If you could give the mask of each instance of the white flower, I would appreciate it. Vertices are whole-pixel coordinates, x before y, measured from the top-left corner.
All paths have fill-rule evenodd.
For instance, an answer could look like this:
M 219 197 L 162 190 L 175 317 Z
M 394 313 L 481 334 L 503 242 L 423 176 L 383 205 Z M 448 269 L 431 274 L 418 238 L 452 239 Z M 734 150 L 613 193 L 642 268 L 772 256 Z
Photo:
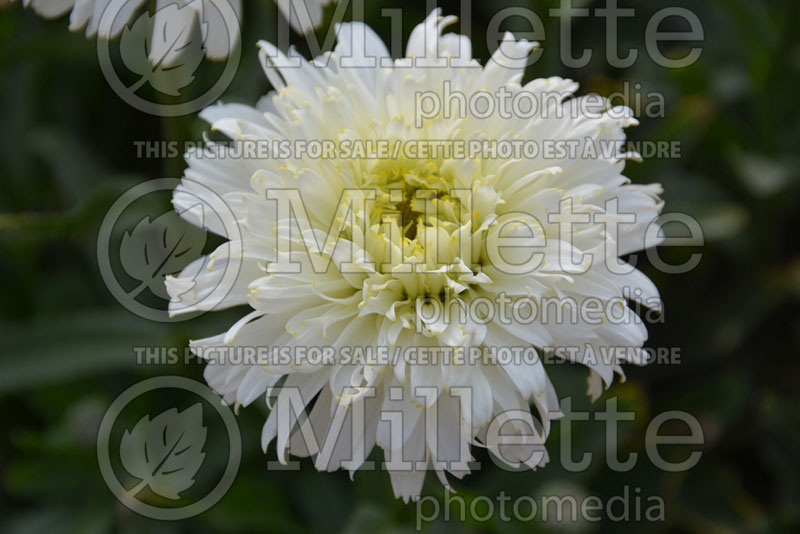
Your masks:
M 628 108 L 607 108 L 593 117 L 580 110 L 586 99 L 570 98 L 578 85 L 562 78 L 537 79 L 521 86 L 526 59 L 534 44 L 508 35 L 483 69 L 472 58 L 469 38 L 441 31 L 455 17 L 440 17 L 437 9 L 411 33 L 405 58 L 392 60 L 380 39 L 364 23 L 341 24 L 335 51 L 310 63 L 294 55 L 287 57 L 268 42 L 259 43 L 264 71 L 275 89 L 254 108 L 237 104 L 216 105 L 201 114 L 218 131 L 245 142 L 329 140 L 339 147 L 369 140 L 407 141 L 444 140 L 448 142 L 515 139 L 544 144 L 551 139 L 597 149 L 595 157 L 466 158 L 346 157 L 313 158 L 300 153 L 278 158 L 241 157 L 232 148 L 209 143 L 216 156 L 190 151 L 184 182 L 175 190 L 174 207 L 187 219 L 225 237 L 230 229 L 191 208 L 212 189 L 234 212 L 241 236 L 167 280 L 173 313 L 246 305 L 253 310 L 223 334 L 191 342 L 192 351 L 209 360 L 205 378 L 230 404 L 247 405 L 281 387 L 263 431 L 263 448 L 276 439 L 277 454 L 316 455 L 317 468 L 355 471 L 376 443 L 389 457 L 420 461 L 410 469 L 389 469 L 396 497 L 418 498 L 427 466 L 446 484 L 445 470 L 460 478 L 468 471 L 463 465 L 448 463 L 468 444 L 485 446 L 503 461 L 537 467 L 547 460 L 531 445 L 502 445 L 492 442 L 486 427 L 499 415 L 515 410 L 525 415 L 511 423 L 517 431 L 535 435 L 529 401 L 535 406 L 543 435 L 559 412 L 559 402 L 541 359 L 451 362 L 448 355 L 433 363 L 414 359 L 414 347 L 505 348 L 576 347 L 564 357 L 590 366 L 591 394 L 598 395 L 625 361 L 640 361 L 647 330 L 623 297 L 651 303 L 659 296 L 653 284 L 637 270 L 615 275 L 605 260 L 645 248 L 645 229 L 661 211 L 660 187 L 631 185 L 622 173 L 627 153 L 600 151 L 601 145 L 625 140 L 624 128 L 635 123 Z M 416 93 L 442 94 L 445 80 L 468 98 L 480 91 L 560 95 L 530 118 L 436 116 L 415 127 Z M 581 303 L 591 298 L 619 304 L 619 320 L 537 320 L 526 323 L 478 312 L 456 321 L 430 315 L 431 307 L 474 303 L 479 299 L 541 302 L 552 294 Z M 253 364 L 222 361 L 227 347 L 335 347 L 336 362 L 274 361 Z M 299 439 L 310 427 L 319 441 L 337 426 L 337 408 L 344 407 L 345 429 L 363 412 L 365 424 L 352 438 L 365 453 L 346 463 L 351 447 L 348 429 L 329 455 Z M 299 388 L 309 417 L 294 416 L 301 430 L 291 436 L 276 420 L 289 401 L 289 387 Z M 535 249 L 544 254 L 533 271 L 516 273 L 496 259 L 496 248 L 508 235 L 517 238 L 507 263 L 518 264 Z M 398 360 L 344 360 L 344 349 L 389 347 Z M 282 211 L 267 191 L 298 189 L 306 210 Z M 571 240 L 561 234 L 558 214 L 565 204 L 592 220 L 573 226 Z M 210 298 L 227 268 L 239 269 L 237 284 L 226 294 Z M 586 267 L 571 265 L 571 255 L 586 252 L 593 261 Z M 630 213 L 637 219 L 612 233 L 609 223 L 618 220 Z M 458 387 L 471 392 L 471 410 L 453 394 Z M 390 414 L 402 414 L 403 434 L 395 435 Z M 608 358 L 592 357 L 608 347 L 625 347 Z M 426 418 L 435 414 L 438 433 L 426 428 Z M 443 55 L 453 60 L 450 65 L 429 66 Z M 288 261 L 301 262 L 299 272 L 287 272 Z M 436 393 L 416 395 L 421 385 Z M 409 270 L 413 262 L 422 266 L 421 273 Z M 607 201 L 617 201 L 618 210 L 609 210 Z M 433 211 L 422 217 L 427 199 Z M 327 269 L 314 269 L 321 259 Z
M 156 0 L 154 29 L 169 25 L 173 28 L 190 29 L 196 16 L 202 21 L 203 41 L 207 56 L 214 60 L 224 59 L 231 52 L 230 41 L 238 42 L 240 27 L 227 28 L 219 9 L 213 6 L 215 2 L 228 2 L 239 17 L 242 11 L 242 0 Z M 40 16 L 50 19 L 58 18 L 71 12 L 69 31 L 79 31 L 85 27 L 87 37 L 116 38 L 125 26 L 140 14 L 145 4 L 145 0 L 129 0 L 118 4 L 121 8 L 113 24 L 106 28 L 99 27 L 104 13 L 113 0 L 23 0 L 23 6 L 32 8 Z M 283 15 L 297 32 L 308 33 L 322 24 L 324 6 L 335 0 L 275 0 Z M 150 57 L 161 57 L 165 54 L 163 42 L 153 37 Z M 234 39 L 229 38 L 228 31 L 235 31 Z M 163 9 L 171 5 L 176 6 L 177 10 Z M 180 33 L 178 29 L 171 30 Z
M 225 59 L 239 40 L 240 28 L 239 24 L 228 24 L 221 10 L 226 8 L 222 1 L 231 7 L 235 16 L 240 17 L 242 9 L 241 0 L 156 0 L 149 58 L 155 64 L 164 58 L 175 59 L 175 38 L 184 43 L 188 40 L 193 26 L 197 21 L 202 32 L 203 47 L 207 57 L 214 60 Z M 145 0 L 23 0 L 23 5 L 31 8 L 44 18 L 58 18 L 71 11 L 69 31 L 78 31 L 85 28 L 86 36 L 110 39 L 118 37 L 126 26 L 131 24 L 144 13 Z M 104 13 L 110 7 L 119 8 L 119 13 L 103 21 Z
M 144 3 L 144 0 L 134 0 L 125 4 L 124 11 L 120 13 L 115 24 L 99 32 L 100 21 L 104 12 L 112 0 L 23 0 L 23 6 L 32 8 L 40 16 L 50 19 L 58 18 L 71 12 L 69 27 L 70 31 L 79 31 L 85 27 L 87 37 L 94 37 L 98 35 L 102 38 L 107 39 L 117 37 L 127 23 Z
M 167 33 L 164 29 L 172 29 L 172 34 L 189 33 L 196 20 L 200 23 L 202 41 L 206 56 L 213 60 L 222 60 L 229 55 L 240 39 L 240 21 L 242 9 L 241 0 L 157 0 L 153 24 L 152 45 L 150 49 L 150 58 L 153 64 L 175 52 L 170 48 L 175 44 L 158 36 Z M 237 20 L 233 23 L 226 21 L 226 15 L 231 18 L 229 12 L 224 13 L 220 10 L 227 8 L 221 2 L 226 2 L 232 8 Z M 175 27 L 181 29 L 176 32 Z
M 323 7 L 336 0 L 276 0 L 278 6 L 282 14 L 290 23 L 293 29 L 299 33 L 306 34 L 321 26 L 323 18 Z

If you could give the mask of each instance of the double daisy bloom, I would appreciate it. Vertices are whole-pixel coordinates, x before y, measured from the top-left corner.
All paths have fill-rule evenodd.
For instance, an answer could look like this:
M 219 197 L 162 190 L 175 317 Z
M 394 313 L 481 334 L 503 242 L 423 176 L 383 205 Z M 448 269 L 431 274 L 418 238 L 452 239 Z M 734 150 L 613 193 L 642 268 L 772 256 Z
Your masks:
M 208 361 L 204 378 L 229 403 L 237 407 L 265 400 L 272 409 L 263 429 L 262 446 L 275 442 L 277 457 L 314 456 L 317 469 L 357 471 L 376 445 L 383 450 L 395 495 L 406 500 L 419 497 L 427 470 L 432 470 L 448 488 L 447 473 L 460 478 L 469 471 L 470 449 L 481 446 L 508 465 L 542 466 L 548 459 L 543 447 L 552 420 L 560 416 L 558 397 L 546 371 L 545 348 L 571 347 L 558 355 L 588 367 L 589 394 L 597 397 L 627 362 L 643 363 L 647 329 L 631 307 L 658 302 L 658 291 L 647 277 L 618 258 L 658 243 L 651 227 L 662 209 L 659 185 L 633 185 L 623 174 L 626 160 L 637 155 L 607 148 L 625 143 L 625 127 L 637 124 L 630 109 L 603 104 L 598 112 L 575 94 L 577 83 L 557 77 L 521 82 L 533 43 L 506 35 L 484 67 L 472 58 L 469 38 L 442 30 L 455 19 L 434 11 L 412 31 L 403 58 L 392 59 L 383 41 L 363 22 L 338 25 L 336 49 L 311 61 L 260 41 L 261 66 L 274 89 L 255 105 L 215 104 L 200 115 L 233 142 L 305 146 L 315 141 L 354 148 L 380 139 L 392 147 L 440 141 L 453 146 L 480 146 L 514 140 L 539 146 L 559 141 L 577 150 L 530 156 L 432 153 L 429 157 L 375 149 L 355 156 L 335 150 L 321 158 L 300 150 L 274 157 L 243 157 L 233 144 L 206 141 L 215 158 L 200 149 L 187 153 L 188 169 L 172 200 L 180 216 L 230 240 L 166 281 L 173 314 L 233 307 L 251 309 L 225 332 L 191 342 L 192 351 Z M 420 94 L 445 99 L 445 88 L 469 101 L 477 93 L 523 95 L 541 104 L 533 115 L 504 117 L 467 112 L 420 115 Z M 577 306 L 600 302 L 601 320 L 540 315 L 531 321 L 476 305 L 476 301 L 500 303 L 511 311 L 540 306 L 553 297 Z M 295 354 L 307 347 L 332 348 L 334 356 L 324 361 L 297 358 L 236 362 L 224 356 L 237 347 L 271 347 Z M 222 198 L 235 220 L 223 223 L 195 209 L 199 199 L 213 208 Z M 73 26 L 85 25 L 85 1 L 62 0 L 60 10 L 73 9 Z M 490 357 L 512 346 L 539 357 Z M 220 281 L 231 268 L 238 274 L 220 295 Z M 498 442 L 497 433 L 531 438 Z M 362 357 L 344 357 L 358 347 Z

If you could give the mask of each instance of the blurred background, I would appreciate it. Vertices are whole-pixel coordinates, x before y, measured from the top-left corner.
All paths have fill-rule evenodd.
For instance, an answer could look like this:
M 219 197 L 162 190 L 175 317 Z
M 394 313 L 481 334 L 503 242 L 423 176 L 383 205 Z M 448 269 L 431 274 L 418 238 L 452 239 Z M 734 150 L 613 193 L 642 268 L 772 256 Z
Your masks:
M 617 395 L 621 409 L 638 413 L 635 423 L 621 423 L 620 455 L 638 451 L 640 459 L 631 471 L 618 474 L 604 466 L 604 425 L 596 421 L 573 424 L 575 451 L 595 454 L 591 469 L 573 474 L 559 467 L 559 424 L 548 442 L 551 465 L 536 472 L 505 472 L 478 453 L 487 467 L 453 484 L 463 499 L 504 492 L 512 498 L 550 494 L 597 495 L 606 500 L 628 488 L 665 499 L 664 522 L 505 523 L 501 520 L 430 523 L 424 529 L 434 532 L 800 532 L 800 332 L 799 173 L 800 119 L 797 91 L 800 86 L 800 4 L 795 0 L 620 1 L 620 7 L 636 7 L 638 17 L 620 21 L 620 50 L 639 49 L 640 59 L 630 69 L 612 69 L 605 61 L 605 21 L 595 17 L 574 19 L 573 48 L 593 50 L 594 58 L 584 69 L 567 69 L 559 64 L 558 21 L 546 13 L 557 1 L 473 2 L 471 28 L 456 28 L 473 36 L 474 56 L 487 60 L 486 24 L 500 8 L 518 5 L 535 8 L 547 28 L 542 57 L 528 72 L 528 77 L 559 75 L 580 81 L 582 92 L 612 93 L 638 81 L 642 92 L 660 92 L 666 101 L 664 118 L 641 117 L 641 126 L 628 131 L 631 139 L 680 141 L 681 157 L 630 163 L 625 172 L 635 183 L 663 183 L 666 212 L 686 212 L 701 221 L 706 246 L 662 249 L 663 260 L 677 265 L 701 251 L 700 265 L 686 274 L 667 275 L 654 270 L 643 253 L 638 262 L 660 289 L 665 305 L 664 321 L 649 325 L 649 347 L 677 348 L 681 364 L 627 368 L 628 381 L 616 384 L 594 405 L 584 396 L 586 369 L 561 364 L 550 371 L 560 396 L 573 396 L 573 407 L 592 411 L 602 408 L 602 399 Z M 111 91 L 98 66 L 95 41 L 67 31 L 67 18 L 46 21 L 19 4 L 0 1 L 0 408 L 3 430 L 0 434 L 0 531 L 6 533 L 55 532 L 405 532 L 414 528 L 415 507 L 394 499 L 386 472 L 359 472 L 352 483 L 346 473 L 320 474 L 305 460 L 299 472 L 269 472 L 259 439 L 267 408 L 259 401 L 237 414 L 243 441 L 242 467 L 230 492 L 206 514 L 184 521 L 167 523 L 141 518 L 117 502 L 102 480 L 97 464 L 95 441 L 100 420 L 113 399 L 130 385 L 152 376 L 175 374 L 202 380 L 202 365 L 180 361 L 170 366 L 137 366 L 132 346 L 186 347 L 187 340 L 224 331 L 243 311 L 234 309 L 175 324 L 152 323 L 127 312 L 112 298 L 99 276 L 95 247 L 99 225 L 111 204 L 123 191 L 144 180 L 182 175 L 183 158 L 140 159 L 134 143 L 140 140 L 199 140 L 206 126 L 198 117 L 158 118 L 134 110 Z M 700 420 L 705 436 L 701 462 L 686 473 L 665 473 L 646 458 L 643 437 L 651 417 L 668 410 L 685 410 Z M 644 53 L 646 20 L 660 8 L 686 6 L 701 19 L 705 32 L 701 59 L 686 69 L 663 69 Z M 268 0 L 246 1 L 241 66 L 223 101 L 253 103 L 270 89 L 254 53 L 257 39 L 275 40 L 277 8 Z M 382 7 L 403 7 L 403 40 L 426 13 L 424 3 L 369 1 L 365 20 L 388 41 L 391 21 L 380 16 Z M 664 456 L 678 462 L 698 447 L 672 446 Z M 424 493 L 442 499 L 440 483 L 429 473 Z M 664 47 L 666 55 L 684 56 L 689 43 L 675 42 Z M 524 20 L 509 20 L 507 30 L 526 31 Z M 211 76 L 216 66 L 205 61 L 198 74 Z M 442 4 L 446 14 L 459 14 L 457 2 Z M 574 5 L 599 8 L 606 3 L 585 0 Z

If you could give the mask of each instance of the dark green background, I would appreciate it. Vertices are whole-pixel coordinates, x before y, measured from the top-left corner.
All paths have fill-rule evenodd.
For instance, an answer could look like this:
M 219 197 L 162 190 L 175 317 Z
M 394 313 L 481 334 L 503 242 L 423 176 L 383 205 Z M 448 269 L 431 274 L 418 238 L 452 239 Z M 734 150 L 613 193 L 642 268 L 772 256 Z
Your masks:
M 661 255 L 675 264 L 700 251 L 701 265 L 685 275 L 664 275 L 643 264 L 665 300 L 665 322 L 651 325 L 649 347 L 679 347 L 681 364 L 627 369 L 629 380 L 606 393 L 637 414 L 636 423 L 622 424 L 621 452 L 640 452 L 639 463 L 628 473 L 615 473 L 604 467 L 603 427 L 597 423 L 575 424 L 576 450 L 595 452 L 590 470 L 572 475 L 558 467 L 559 426 L 550 440 L 551 466 L 536 472 L 507 473 L 492 465 L 454 484 L 460 496 L 562 494 L 619 496 L 625 485 L 666 500 L 666 521 L 658 523 L 505 524 L 497 517 L 488 522 L 437 522 L 425 527 L 431 532 L 797 532 L 800 527 L 800 392 L 798 295 L 800 287 L 798 179 L 800 56 L 800 3 L 795 0 L 723 0 L 688 2 L 660 1 L 620 2 L 637 8 L 637 18 L 621 22 L 620 47 L 640 49 L 639 62 L 620 71 L 606 65 L 603 19 L 578 19 L 573 28 L 575 49 L 592 48 L 595 58 L 588 67 L 572 71 L 559 66 L 557 20 L 545 16 L 553 2 L 474 2 L 471 32 L 476 57 L 488 58 L 484 26 L 498 8 L 526 4 L 541 14 L 547 29 L 543 58 L 530 69 L 529 76 L 563 75 L 581 82 L 581 92 L 611 93 L 628 81 L 666 95 L 666 118 L 646 119 L 629 133 L 633 139 L 681 141 L 682 158 L 632 163 L 625 172 L 637 183 L 662 182 L 667 210 L 689 213 L 702 223 L 707 239 L 703 249 L 672 248 Z M 266 410 L 259 401 L 238 414 L 244 444 L 243 465 L 231 492 L 207 514 L 182 523 L 158 523 L 138 517 L 116 502 L 100 478 L 95 452 L 95 433 L 105 409 L 122 390 L 145 378 L 167 373 L 201 378 L 200 365 L 136 366 L 131 347 L 153 345 L 184 347 L 188 339 L 220 333 L 242 313 L 237 309 L 174 325 L 145 322 L 115 303 L 100 279 L 95 256 L 96 234 L 105 211 L 122 191 L 143 180 L 182 174 L 183 159 L 137 160 L 134 140 L 197 140 L 206 126 L 194 116 L 160 120 L 129 107 L 110 90 L 99 69 L 95 41 L 67 32 L 67 20 L 45 21 L 17 4 L 0 3 L 0 20 L 0 407 L 3 430 L 0 434 L 0 532 L 270 532 L 301 531 L 398 532 L 413 529 L 415 507 L 394 500 L 386 473 L 358 473 L 351 483 L 345 473 L 317 474 L 308 461 L 298 473 L 269 472 L 258 441 Z M 652 12 L 675 5 L 689 7 L 701 18 L 706 36 L 700 61 L 683 70 L 661 69 L 645 56 L 644 27 Z M 643 453 L 646 422 L 665 410 L 687 410 L 700 420 L 706 437 L 701 463 L 686 473 L 669 474 L 655 469 Z M 276 8 L 269 0 L 246 0 L 241 69 L 224 100 L 252 103 L 269 89 L 256 60 L 255 40 L 274 40 Z M 365 19 L 386 39 L 390 28 L 378 9 L 385 5 L 403 6 L 404 39 L 425 13 L 424 4 L 369 2 Z M 594 411 L 583 394 L 586 370 L 560 365 L 551 371 L 560 395 Z M 424 493 L 442 499 L 442 488 L 429 473 Z M 672 446 L 667 457 L 683 460 L 690 450 Z M 212 77 L 218 65 L 204 64 L 199 75 Z M 667 53 L 685 54 L 685 43 L 673 43 Z M 161 410 L 179 400 L 163 397 Z

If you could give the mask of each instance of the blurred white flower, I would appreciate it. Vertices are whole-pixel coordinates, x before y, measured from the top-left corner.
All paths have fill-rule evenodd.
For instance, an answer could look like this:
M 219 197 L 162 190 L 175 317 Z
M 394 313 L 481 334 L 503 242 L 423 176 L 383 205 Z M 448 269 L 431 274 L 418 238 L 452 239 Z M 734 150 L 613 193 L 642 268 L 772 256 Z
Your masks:
M 22 0 L 25 7 L 30 7 L 40 16 L 50 19 L 58 18 L 70 12 L 69 30 L 75 32 L 85 28 L 87 37 L 93 37 L 98 36 L 105 39 L 113 38 L 119 35 L 126 23 L 130 21 L 133 16 L 137 14 L 146 0 L 133 0 L 124 3 L 119 14 L 115 19 L 115 25 L 109 25 L 103 31 L 99 31 L 100 21 L 107 7 L 114 0 Z
M 323 7 L 333 2 L 336 0 L 276 0 L 278 6 L 283 15 L 290 23 L 293 29 L 299 33 L 306 34 L 321 26 L 323 19 Z
M 225 237 L 227 229 L 190 209 L 211 189 L 231 206 L 243 238 L 228 242 L 166 282 L 175 313 L 245 305 L 253 309 L 225 333 L 191 342 L 193 352 L 208 360 L 205 379 L 232 405 L 247 405 L 281 387 L 263 431 L 263 448 L 275 439 L 279 460 L 289 454 L 316 455 L 316 468 L 357 470 L 376 443 L 389 458 L 415 461 L 411 468 L 388 468 L 396 497 L 418 498 L 427 469 L 433 469 L 445 485 L 445 471 L 461 478 L 469 469 L 452 461 L 471 445 L 484 446 L 507 463 L 535 467 L 547 461 L 530 445 L 496 445 L 486 427 L 499 416 L 516 411 L 518 418 L 510 423 L 518 432 L 549 431 L 550 420 L 560 415 L 558 398 L 541 359 L 456 362 L 448 356 L 426 363 L 412 356 L 419 347 L 474 349 L 486 348 L 575 346 L 566 357 L 590 367 L 592 394 L 599 394 L 626 361 L 641 362 L 646 329 L 625 298 L 651 302 L 659 295 L 651 281 L 635 269 L 616 275 L 605 260 L 645 248 L 645 229 L 661 211 L 660 187 L 631 185 L 622 173 L 628 153 L 600 151 L 601 144 L 625 141 L 624 127 L 635 123 L 628 108 L 606 108 L 593 116 L 581 111 L 574 81 L 559 78 L 537 79 L 521 86 L 527 55 L 536 45 L 508 34 L 485 68 L 472 58 L 468 37 L 442 31 L 455 17 L 440 17 L 437 9 L 411 33 L 405 58 L 391 60 L 383 42 L 362 22 L 339 25 L 336 50 L 310 63 L 292 52 L 288 57 L 267 41 L 259 43 L 263 68 L 275 89 L 254 107 L 221 103 L 200 114 L 231 139 L 248 142 L 328 140 L 339 146 L 372 140 L 450 142 L 484 140 L 567 141 L 598 150 L 594 158 L 413 157 L 372 153 L 365 157 L 332 156 L 320 158 L 298 152 L 273 158 L 244 157 L 232 147 L 208 142 L 215 156 L 206 158 L 201 150 L 189 152 L 184 182 L 174 191 L 174 206 L 187 220 Z M 551 295 L 619 303 L 622 321 L 509 321 L 477 312 L 454 321 L 430 314 L 431 308 L 471 307 L 478 299 L 540 302 Z M 414 125 L 420 91 L 442 96 L 446 80 L 468 99 L 480 91 L 559 95 L 531 117 L 434 116 Z M 333 347 L 338 351 L 334 362 L 236 362 L 223 358 L 229 348 L 275 347 Z M 535 249 L 543 259 L 532 271 L 518 272 L 500 265 L 491 252 L 506 237 L 515 238 L 511 267 Z M 291 387 L 299 388 L 307 416 L 292 416 L 300 430 L 292 435 L 276 419 L 290 400 Z M 338 409 L 343 408 L 344 435 L 327 453 L 300 440 L 309 428 L 320 441 L 337 426 Z M 305 209 L 283 212 L 267 195 L 276 190 L 299 190 Z M 558 215 L 565 204 L 591 219 L 575 225 L 570 240 L 561 235 Z M 237 284 L 225 295 L 209 299 L 227 268 L 239 269 Z M 344 350 L 355 347 L 375 349 L 366 360 L 343 359 Z M 622 346 L 631 350 L 610 352 L 611 358 L 589 357 L 592 350 Z M 637 218 L 613 233 L 607 223 L 621 220 L 624 212 Z M 582 269 L 572 265 L 572 258 L 585 252 L 593 261 Z M 402 413 L 402 433 L 398 435 L 389 420 Z M 380 360 L 380 349 L 389 349 L 397 360 Z M 470 404 L 450 393 L 471 391 Z M 365 426 L 349 435 L 362 413 Z M 300 262 L 299 272 L 288 272 L 289 261 Z M 425 423 L 435 413 L 437 433 Z M 608 200 L 617 202 L 618 211 L 608 209 Z M 351 447 L 364 452 L 349 459 Z
M 227 2 L 239 18 L 242 11 L 242 0 L 156 0 L 150 56 L 153 61 L 172 54 L 164 48 L 170 46 L 170 39 L 165 39 L 164 35 L 183 35 L 185 41 L 196 19 L 200 22 L 204 47 L 208 58 L 218 60 L 226 58 L 231 50 L 230 42 L 237 43 L 239 39 L 240 26 L 228 28 L 223 15 L 221 2 Z M 30 7 L 41 16 L 50 19 L 58 18 L 70 13 L 69 31 L 79 31 L 85 27 L 87 37 L 114 38 L 120 34 L 126 25 L 132 24 L 135 18 L 141 15 L 146 5 L 145 0 L 22 0 L 25 7 Z M 283 15 L 297 32 L 307 33 L 322 24 L 323 7 L 334 0 L 275 0 Z M 100 23 L 105 11 L 110 6 L 119 8 L 119 13 L 114 16 L 113 23 L 101 28 Z M 230 31 L 234 33 L 233 38 L 229 36 Z
M 203 45 L 207 56 L 212 59 L 223 59 L 228 56 L 232 49 L 229 43 L 238 43 L 240 30 L 238 25 L 229 28 L 221 11 L 225 6 L 221 2 L 226 2 L 239 17 L 241 13 L 241 0 L 157 0 L 152 30 L 150 57 L 155 63 L 160 58 L 173 54 L 164 48 L 172 46 L 171 40 L 164 36 L 181 35 L 183 42 L 187 40 L 193 25 L 197 21 L 202 32 Z M 70 12 L 69 31 L 79 31 L 85 27 L 87 37 L 98 37 L 104 39 L 111 39 L 119 36 L 123 29 L 143 14 L 146 0 L 23 0 L 23 5 L 31 8 L 45 18 L 58 18 Z M 105 23 L 101 25 L 105 11 L 110 7 L 119 8 L 119 12 L 112 16 L 108 13 Z
M 190 34 L 194 23 L 199 23 L 203 45 L 207 58 L 214 60 L 221 60 L 226 58 L 238 43 L 241 29 L 239 24 L 242 8 L 241 0 L 157 0 L 153 23 L 153 32 L 149 56 L 151 61 L 155 63 L 173 54 L 174 40 L 170 35 L 183 34 Z M 235 25 L 226 23 L 226 14 L 220 10 L 227 8 L 221 2 L 226 2 L 232 8 L 237 20 Z M 181 29 L 176 32 L 175 28 Z

